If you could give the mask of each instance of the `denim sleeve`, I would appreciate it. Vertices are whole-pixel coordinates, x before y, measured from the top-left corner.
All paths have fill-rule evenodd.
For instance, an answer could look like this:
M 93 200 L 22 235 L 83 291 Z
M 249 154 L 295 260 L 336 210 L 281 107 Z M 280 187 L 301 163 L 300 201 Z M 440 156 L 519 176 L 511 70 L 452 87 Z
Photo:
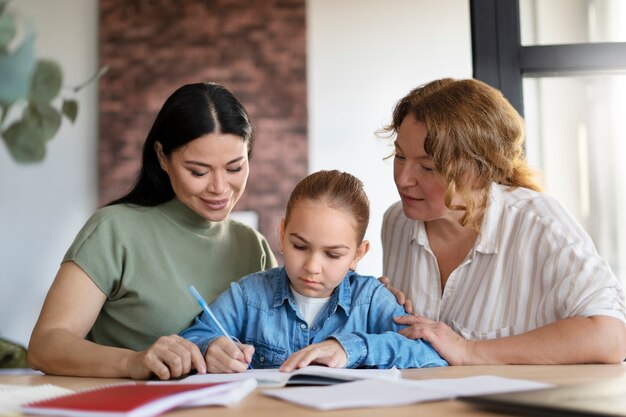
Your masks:
M 347 353 L 348 361 L 346 367 L 350 368 L 361 367 L 386 368 L 396 367 L 400 369 L 445 366 L 449 365 L 428 343 L 421 340 L 411 340 L 395 332 L 391 331 L 379 334 L 373 334 L 360 332 L 345 333 L 331 336 L 339 342 Z
M 229 289 L 223 293 L 215 300 L 209 306 L 213 313 L 220 322 L 230 337 L 241 338 L 241 331 L 242 325 L 245 321 L 245 304 L 240 284 L 236 282 L 231 284 Z M 197 345 L 204 356 L 210 344 L 217 338 L 223 335 L 219 328 L 205 312 L 203 312 L 196 317 L 193 324 L 188 328 L 182 331 L 179 335 Z
M 347 353 L 348 360 L 347 367 L 356 367 L 363 366 L 367 367 L 386 368 L 394 367 L 401 368 L 414 368 L 444 366 L 448 365 L 433 348 L 430 344 L 420 339 L 412 341 L 396 332 L 405 326 L 398 325 L 393 321 L 393 317 L 405 315 L 404 308 L 397 303 L 395 297 L 381 285 L 373 290 L 368 316 L 363 318 L 367 323 L 367 330 L 336 334 L 331 336 L 338 341 Z

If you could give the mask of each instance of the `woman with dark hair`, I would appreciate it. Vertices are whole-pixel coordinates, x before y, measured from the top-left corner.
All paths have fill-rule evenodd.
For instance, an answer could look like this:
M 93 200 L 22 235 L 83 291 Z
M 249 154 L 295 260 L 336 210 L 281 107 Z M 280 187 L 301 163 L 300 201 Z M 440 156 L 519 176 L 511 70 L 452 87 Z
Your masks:
M 29 344 L 28 358 L 30 366 L 51 374 L 85 376 L 147 378 L 154 375 L 164 380 L 186 374 L 193 368 L 204 373 L 206 365 L 197 347 L 176 335 L 191 324 L 200 309 L 189 295 L 188 288 L 193 284 L 209 301 L 226 290 L 231 282 L 253 272 L 276 266 L 276 261 L 264 237 L 250 228 L 227 217 L 243 193 L 249 173 L 249 158 L 253 143 L 252 128 L 245 109 L 231 93 L 218 84 L 187 84 L 173 93 L 163 105 L 144 144 L 141 169 L 135 184 L 128 194 L 96 212 L 86 223 L 67 252 L 47 296 Z
M 414 310 L 415 315 L 398 318 L 397 323 L 410 325 L 400 332 L 408 337 L 425 339 L 452 365 L 498 364 L 621 363 L 626 356 L 626 306 L 623 286 L 597 252 L 591 239 L 581 226 L 557 201 L 543 193 L 524 156 L 524 121 L 499 91 L 477 80 L 440 79 L 416 88 L 398 102 L 387 130 L 395 135 L 394 179 L 401 200 L 390 207 L 384 217 L 382 235 L 384 271 L 401 303 L 408 299 L 407 310 Z

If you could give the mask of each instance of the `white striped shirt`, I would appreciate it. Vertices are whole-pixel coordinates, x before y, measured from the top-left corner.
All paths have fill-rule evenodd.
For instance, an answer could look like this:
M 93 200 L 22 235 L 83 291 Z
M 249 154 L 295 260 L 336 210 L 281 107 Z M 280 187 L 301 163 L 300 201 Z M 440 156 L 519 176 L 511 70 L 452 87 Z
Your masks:
M 481 234 L 463 262 L 450 274 L 442 294 L 440 276 L 436 259 L 430 248 L 424 222 L 411 220 L 404 215 L 401 202 L 394 203 L 385 213 L 382 229 L 383 259 L 384 274 L 390 278 L 393 286 L 401 290 L 413 303 L 416 314 L 445 323 L 462 336 L 469 339 L 489 339 L 523 333 L 567 317 L 605 315 L 626 321 L 625 290 L 608 265 L 598 254 L 590 237 L 568 211 L 552 198 L 525 188 L 512 188 L 494 184 L 490 191 L 489 202 L 481 228 Z

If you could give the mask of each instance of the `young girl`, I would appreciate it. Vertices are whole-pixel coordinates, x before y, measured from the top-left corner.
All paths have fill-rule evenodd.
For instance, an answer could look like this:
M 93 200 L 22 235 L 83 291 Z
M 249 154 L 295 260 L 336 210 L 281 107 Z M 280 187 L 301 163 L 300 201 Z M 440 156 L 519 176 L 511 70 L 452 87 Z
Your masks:
M 395 366 L 399 368 L 443 366 L 448 365 L 430 345 L 420 340 L 410 340 L 397 333 L 403 327 L 393 323 L 393 318 L 404 314 L 403 308 L 396 303 L 394 296 L 373 277 L 360 275 L 355 272 L 358 262 L 369 250 L 369 242 L 363 240 L 369 218 L 369 203 L 361 182 L 352 175 L 335 171 L 321 171 L 310 175 L 299 182 L 291 194 L 280 230 L 280 247 L 285 259 L 285 266 L 248 275 L 235 283 L 209 306 L 229 335 L 242 341 L 236 345 L 224 336 L 205 313 L 197 317 L 194 324 L 180 335 L 198 346 L 205 358 L 208 372 L 220 373 L 245 371 L 249 363 L 255 368 L 277 368 L 287 372 L 314 363 L 339 368 L 369 367 L 386 368 Z

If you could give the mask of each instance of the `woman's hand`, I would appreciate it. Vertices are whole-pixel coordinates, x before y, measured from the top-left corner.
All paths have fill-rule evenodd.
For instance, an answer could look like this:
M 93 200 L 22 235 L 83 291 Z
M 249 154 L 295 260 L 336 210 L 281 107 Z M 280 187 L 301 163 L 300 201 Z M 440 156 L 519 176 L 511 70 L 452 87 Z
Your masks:
M 130 356 L 128 364 L 129 375 L 134 379 L 147 379 L 153 374 L 162 380 L 179 377 L 188 374 L 192 369 L 196 369 L 200 373 L 206 373 L 206 364 L 198 347 L 191 342 L 177 335 L 163 336 L 147 349 Z
M 322 364 L 332 368 L 342 368 L 346 366 L 347 362 L 347 355 L 341 344 L 336 339 L 330 339 L 323 342 L 310 345 L 292 354 L 281 366 L 279 370 L 285 372 L 290 372 L 296 369 L 305 367 L 313 363 L 318 364 Z
M 389 278 L 385 276 L 380 276 L 379 280 L 396 298 L 397 302 L 404 307 L 406 314 L 413 314 L 414 312 L 412 301 L 407 298 L 404 293 L 392 286 Z
M 399 333 L 410 339 L 422 339 L 430 343 L 435 350 L 451 365 L 466 365 L 471 364 L 470 355 L 471 341 L 465 339 L 456 333 L 445 323 L 428 319 L 420 316 L 400 316 L 393 319 L 398 324 L 410 326 L 401 330 Z
M 242 372 L 247 370 L 252 359 L 255 350 L 254 346 L 238 343 L 233 344 L 231 339 L 222 336 L 215 339 L 209 346 L 205 355 L 208 372 L 215 373 L 227 373 Z

